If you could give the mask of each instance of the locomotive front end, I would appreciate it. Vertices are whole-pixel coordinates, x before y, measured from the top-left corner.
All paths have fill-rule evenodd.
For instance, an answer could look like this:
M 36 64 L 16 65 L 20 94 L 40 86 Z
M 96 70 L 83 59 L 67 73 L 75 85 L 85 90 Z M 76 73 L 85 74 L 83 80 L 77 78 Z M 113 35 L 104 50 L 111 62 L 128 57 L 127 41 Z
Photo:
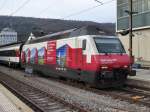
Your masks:
M 94 39 L 98 53 L 99 53 L 99 66 L 97 76 L 98 81 L 98 85 L 105 87 L 106 86 L 113 87 L 120 86 L 124 84 L 129 74 L 131 61 L 129 56 L 126 53 L 123 46 L 122 45 L 120 41 L 117 37 L 109 36 L 105 37 L 94 37 Z

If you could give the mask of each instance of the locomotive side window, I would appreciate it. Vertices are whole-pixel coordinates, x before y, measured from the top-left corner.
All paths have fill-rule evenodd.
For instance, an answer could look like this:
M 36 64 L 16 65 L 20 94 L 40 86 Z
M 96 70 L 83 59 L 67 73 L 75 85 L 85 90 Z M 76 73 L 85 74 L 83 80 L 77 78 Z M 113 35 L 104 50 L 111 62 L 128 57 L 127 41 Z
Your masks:
M 82 41 L 82 50 L 86 50 L 86 39 Z

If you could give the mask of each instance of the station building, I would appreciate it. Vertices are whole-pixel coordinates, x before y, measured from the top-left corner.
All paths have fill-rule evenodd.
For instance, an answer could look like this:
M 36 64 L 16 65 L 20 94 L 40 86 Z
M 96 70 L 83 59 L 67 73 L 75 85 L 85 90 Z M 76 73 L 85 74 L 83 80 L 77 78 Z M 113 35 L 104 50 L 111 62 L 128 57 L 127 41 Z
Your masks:
M 16 33 L 13 29 L 9 28 L 5 28 L 1 30 L 3 31 L 0 32 L 0 45 L 3 45 L 11 43 L 17 42 L 17 31 Z
M 150 0 L 133 0 L 133 12 L 137 12 L 134 14 L 133 15 L 133 50 L 133 55 L 135 56 L 135 60 L 136 62 L 141 64 L 144 66 L 149 66 L 150 68 Z M 128 14 L 124 11 L 129 9 L 129 6 L 128 1 L 130 0 L 117 0 L 117 23 L 116 27 L 117 33 L 120 39 L 124 45 L 125 49 L 126 49 L 127 53 L 129 53 L 128 48 L 129 50 L 129 35 L 127 35 L 123 36 L 118 33 L 122 30 L 128 29 L 129 27 L 129 18 Z

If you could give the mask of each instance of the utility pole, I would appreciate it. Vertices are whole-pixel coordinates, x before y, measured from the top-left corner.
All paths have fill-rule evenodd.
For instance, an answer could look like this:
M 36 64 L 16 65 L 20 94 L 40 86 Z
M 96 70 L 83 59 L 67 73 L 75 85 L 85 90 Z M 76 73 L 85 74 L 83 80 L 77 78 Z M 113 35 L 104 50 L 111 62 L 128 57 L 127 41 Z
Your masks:
M 129 9 L 124 11 L 127 13 L 128 13 L 129 17 L 129 28 L 128 29 L 129 33 L 128 31 L 129 35 L 129 54 L 131 62 L 130 69 L 131 71 L 132 69 L 132 65 L 134 60 L 133 53 L 133 38 L 132 40 L 133 34 L 133 14 L 137 13 L 138 12 L 133 12 L 133 0 L 128 0 L 129 8 Z
M 139 13 L 137 12 L 133 12 L 133 0 L 128 0 L 129 9 L 124 11 L 127 13 L 128 13 L 129 17 L 129 26 L 128 30 L 123 30 L 125 31 L 121 32 L 121 35 L 125 35 L 129 34 L 129 54 L 131 63 L 130 64 L 130 76 L 135 76 L 136 74 L 136 70 L 132 70 L 132 66 L 134 62 L 133 49 L 133 38 L 132 40 L 133 34 L 133 14 Z
M 132 9 L 133 5 L 133 1 L 132 0 L 128 0 L 129 6 L 129 54 L 132 62 L 133 60 L 133 47 L 132 43 L 133 39 L 132 41 L 133 33 L 133 7 Z M 131 62 L 131 68 L 132 66 L 133 62 L 132 64 Z
M 129 35 L 129 52 L 130 60 L 131 64 L 130 62 L 129 72 L 130 77 L 131 76 L 135 76 L 136 74 L 136 70 L 132 70 L 132 66 L 134 62 L 133 49 L 133 38 L 132 40 L 133 34 L 133 14 L 139 13 L 137 12 L 133 12 L 133 0 L 128 0 L 128 3 L 129 9 L 124 11 L 129 15 L 129 20 L 128 18 L 129 22 L 129 26 L 128 29 L 124 30 L 119 34 L 124 35 L 130 34 Z

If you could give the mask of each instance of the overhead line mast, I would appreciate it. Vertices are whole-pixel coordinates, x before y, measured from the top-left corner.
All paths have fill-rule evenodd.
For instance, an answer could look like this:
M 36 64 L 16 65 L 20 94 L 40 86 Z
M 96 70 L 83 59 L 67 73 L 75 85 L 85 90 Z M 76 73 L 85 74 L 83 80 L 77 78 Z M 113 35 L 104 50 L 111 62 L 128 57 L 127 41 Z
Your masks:
M 131 59 L 133 58 L 133 49 L 132 44 L 133 30 L 133 7 L 132 9 L 133 5 L 133 1 L 131 0 L 129 0 L 129 51 Z

